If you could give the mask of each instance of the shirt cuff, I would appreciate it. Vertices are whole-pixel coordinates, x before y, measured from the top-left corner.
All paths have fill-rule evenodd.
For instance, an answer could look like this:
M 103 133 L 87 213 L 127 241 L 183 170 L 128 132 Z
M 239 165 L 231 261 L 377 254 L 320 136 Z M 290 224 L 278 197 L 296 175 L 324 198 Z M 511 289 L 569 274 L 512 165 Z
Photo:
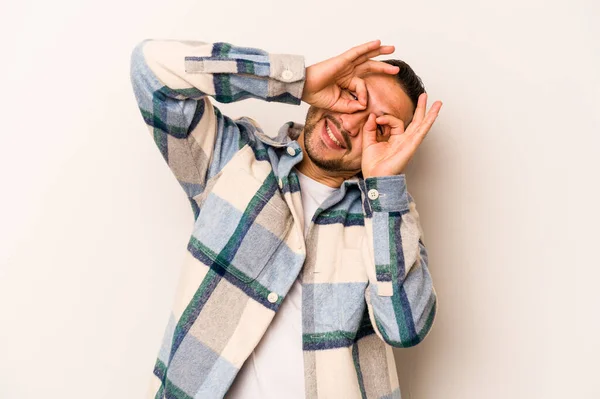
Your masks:
M 367 200 L 373 212 L 396 212 L 405 213 L 409 211 L 409 198 L 404 174 L 390 176 L 372 177 L 365 179 L 366 191 Z
M 281 54 L 270 54 L 269 57 L 270 70 L 269 75 L 270 78 L 268 91 L 270 97 L 277 97 L 287 93 L 291 94 L 294 98 L 299 100 L 302 96 L 305 78 L 305 68 L 304 57 L 299 55 Z

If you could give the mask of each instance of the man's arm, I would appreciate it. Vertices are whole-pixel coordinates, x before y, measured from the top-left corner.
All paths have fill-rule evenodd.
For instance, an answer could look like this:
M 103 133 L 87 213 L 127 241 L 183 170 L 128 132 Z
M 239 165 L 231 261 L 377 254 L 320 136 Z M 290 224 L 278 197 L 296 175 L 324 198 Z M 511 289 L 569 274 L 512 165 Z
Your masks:
M 403 171 L 435 121 L 443 103 L 435 101 L 426 116 L 427 94 L 423 93 L 419 98 L 413 119 L 405 131 L 403 121 L 390 115 L 377 117 L 372 113 L 364 127 L 363 142 L 362 173 L 365 179 L 362 188 L 365 219 L 370 257 L 367 271 L 369 282 L 365 295 L 370 318 L 377 334 L 390 345 L 398 347 L 414 346 L 423 340 L 431 328 L 437 310 L 437 300 L 427 263 L 428 257 L 424 246 L 419 217 L 415 204 L 408 192 Z M 378 142 L 376 138 L 377 124 L 388 124 L 391 129 L 388 141 Z
M 406 188 L 405 175 L 366 178 L 362 191 L 367 194 L 364 201 L 365 221 L 367 240 L 368 266 L 367 271 L 369 282 L 365 293 L 365 297 L 370 318 L 376 332 L 386 343 L 396 347 L 409 347 L 420 343 L 430 331 L 437 310 L 437 299 L 428 267 L 428 259 L 418 215 L 415 204 Z
M 303 88 L 305 72 L 304 61 L 301 56 L 269 54 L 263 50 L 237 47 L 226 43 L 210 43 L 164 40 L 148 40 L 136 45 L 131 58 L 131 81 L 141 114 L 163 157 L 188 196 L 197 218 L 199 207 L 194 198 L 203 192 L 208 179 L 217 174 L 241 147 L 253 140 L 254 126 L 245 119 L 234 121 L 224 115 L 209 101 L 208 96 L 225 103 L 251 98 L 295 104 L 299 104 Z

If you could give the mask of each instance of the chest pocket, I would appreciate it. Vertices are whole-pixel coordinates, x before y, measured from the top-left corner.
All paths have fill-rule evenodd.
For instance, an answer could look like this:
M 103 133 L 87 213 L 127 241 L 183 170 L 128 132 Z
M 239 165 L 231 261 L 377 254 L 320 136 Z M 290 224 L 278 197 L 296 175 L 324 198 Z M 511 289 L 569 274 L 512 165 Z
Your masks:
M 256 279 L 268 264 L 273 255 L 282 244 L 292 225 L 291 213 L 278 188 L 276 179 L 268 161 L 257 161 L 251 148 L 246 145 L 231 159 L 221 172 L 208 183 L 202 199 L 200 213 L 195 223 L 193 235 L 195 239 L 197 252 L 196 257 L 203 257 L 202 261 L 218 271 L 224 271 L 244 282 L 248 283 Z

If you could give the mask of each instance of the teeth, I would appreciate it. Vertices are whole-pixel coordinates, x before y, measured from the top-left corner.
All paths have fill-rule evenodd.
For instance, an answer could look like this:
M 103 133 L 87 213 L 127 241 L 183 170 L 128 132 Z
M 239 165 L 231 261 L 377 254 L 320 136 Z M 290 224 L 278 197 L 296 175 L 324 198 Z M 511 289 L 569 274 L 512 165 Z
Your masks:
M 326 130 L 328 135 L 338 146 L 342 147 L 341 143 L 339 142 L 333 134 L 328 125 L 326 123 Z

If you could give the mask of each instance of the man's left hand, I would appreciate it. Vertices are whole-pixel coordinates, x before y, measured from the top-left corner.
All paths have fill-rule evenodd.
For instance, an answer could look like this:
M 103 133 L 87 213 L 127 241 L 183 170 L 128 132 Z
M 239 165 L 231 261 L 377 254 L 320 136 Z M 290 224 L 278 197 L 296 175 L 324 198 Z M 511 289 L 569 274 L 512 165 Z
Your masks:
M 364 179 L 370 177 L 385 176 L 401 174 L 435 121 L 442 105 L 442 101 L 436 101 L 431 107 L 426 116 L 427 93 L 422 93 L 418 100 L 418 104 L 411 123 L 405 131 L 403 121 L 390 115 L 377 117 L 373 114 L 370 114 L 363 131 L 362 171 Z M 377 124 L 382 125 L 389 125 L 391 129 L 388 141 L 377 142 Z

